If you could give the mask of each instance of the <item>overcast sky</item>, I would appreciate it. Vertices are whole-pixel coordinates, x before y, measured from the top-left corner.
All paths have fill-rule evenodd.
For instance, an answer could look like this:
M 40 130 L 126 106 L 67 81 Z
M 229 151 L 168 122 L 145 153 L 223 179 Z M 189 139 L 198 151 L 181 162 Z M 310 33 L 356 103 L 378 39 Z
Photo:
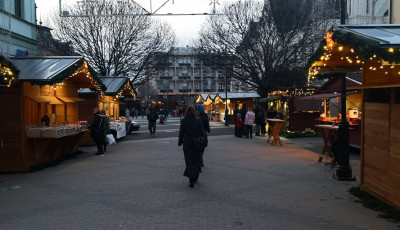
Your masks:
M 153 12 L 166 2 L 167 2 L 157 13 L 163 14 L 172 13 L 205 13 L 210 12 L 213 8 L 212 2 L 216 1 L 218 3 L 222 5 L 225 2 L 233 2 L 231 1 L 225 0 L 152 0 L 134 0 L 147 10 Z M 158 16 L 161 20 L 165 20 L 171 24 L 176 33 L 179 46 L 183 46 L 190 45 L 192 40 L 196 39 L 202 24 L 206 18 L 206 16 Z M 52 11 L 59 11 L 59 0 L 35 0 L 37 7 L 37 16 L 38 20 L 46 21 L 46 19 Z M 61 0 L 62 4 L 62 8 L 66 4 L 76 3 L 78 1 L 86 1 L 84 0 Z M 218 4 L 216 4 L 217 8 Z

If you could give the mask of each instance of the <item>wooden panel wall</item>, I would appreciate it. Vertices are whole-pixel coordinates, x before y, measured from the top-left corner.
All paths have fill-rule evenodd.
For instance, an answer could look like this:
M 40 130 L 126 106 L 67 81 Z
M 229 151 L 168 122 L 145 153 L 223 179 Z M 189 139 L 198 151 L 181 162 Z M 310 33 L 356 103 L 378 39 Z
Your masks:
M 11 87 L 0 87 L 0 107 L 5 109 L 0 115 L 0 172 L 19 172 L 28 170 L 25 157 L 23 153 L 23 149 L 25 145 L 25 128 L 24 123 L 25 119 L 23 109 L 24 104 L 23 87 L 22 83 Z
M 364 111 L 363 118 L 364 122 L 363 133 L 363 155 L 362 164 L 363 170 L 362 185 L 364 186 L 373 192 L 379 194 L 384 197 L 387 197 L 388 193 L 388 179 L 389 157 L 389 132 L 390 114 L 389 110 L 390 104 L 366 103 L 365 101 L 364 106 Z
M 98 98 L 97 94 L 82 94 L 78 96 L 86 101 L 79 102 L 78 105 L 78 120 L 87 120 L 89 125 L 90 124 L 93 123 L 94 116 L 93 113 L 93 109 L 98 106 Z
M 390 154 L 389 173 L 388 177 L 389 183 L 389 199 L 398 207 L 400 207 L 400 104 L 392 104 L 391 108 L 390 131 Z

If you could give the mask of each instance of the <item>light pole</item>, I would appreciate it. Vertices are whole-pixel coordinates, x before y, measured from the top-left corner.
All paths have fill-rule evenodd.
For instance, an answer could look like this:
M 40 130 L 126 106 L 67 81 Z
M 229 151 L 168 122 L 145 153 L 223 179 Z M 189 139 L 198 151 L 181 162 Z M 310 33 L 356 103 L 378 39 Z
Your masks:
M 346 110 L 346 73 L 340 73 L 341 83 L 341 112 L 342 116 L 339 125 L 339 150 L 338 154 L 337 159 L 339 166 L 334 177 L 339 180 L 356 180 L 352 175 L 352 169 L 349 162 L 349 122 L 347 121 Z M 341 24 L 345 24 L 345 16 L 347 11 L 346 8 L 346 0 L 341 0 L 340 3 L 341 20 Z
M 229 117 L 228 112 L 228 102 L 227 89 L 228 91 L 227 86 L 227 62 L 224 63 L 226 63 L 225 66 L 225 126 L 229 126 L 229 120 L 228 122 Z

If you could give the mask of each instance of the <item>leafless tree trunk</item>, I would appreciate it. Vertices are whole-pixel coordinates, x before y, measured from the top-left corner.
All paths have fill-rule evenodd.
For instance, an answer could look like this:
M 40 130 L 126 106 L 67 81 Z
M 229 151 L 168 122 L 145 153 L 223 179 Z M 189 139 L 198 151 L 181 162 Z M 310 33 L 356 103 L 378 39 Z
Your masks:
M 217 65 L 225 64 L 229 66 L 229 73 L 232 78 L 239 81 L 250 89 L 256 89 L 261 96 L 266 96 L 268 92 L 279 87 L 303 86 L 306 78 L 304 67 L 315 48 L 323 37 L 324 31 L 334 22 L 330 18 L 329 8 L 323 0 L 308 0 L 290 1 L 268 0 L 263 3 L 251 0 L 247 0 L 224 6 L 223 11 L 224 15 L 213 15 L 208 18 L 201 32 L 197 47 L 200 55 L 206 64 Z
M 109 15 L 127 13 L 127 12 L 140 14 L 141 10 L 138 6 L 128 1 L 124 2 L 120 1 L 105 0 L 103 1 L 89 1 L 87 7 L 81 7 L 77 5 L 68 9 L 72 15 L 85 15 L 81 17 L 53 17 L 53 22 L 56 29 L 56 36 L 63 41 L 71 41 L 74 46 L 75 50 L 85 56 L 92 67 L 102 76 L 128 76 L 136 83 L 140 83 L 144 81 L 156 71 L 164 68 L 168 65 L 169 50 L 175 41 L 175 36 L 174 32 L 170 26 L 151 17 L 145 16 L 95 16 L 98 15 Z M 89 11 L 87 15 L 85 11 Z

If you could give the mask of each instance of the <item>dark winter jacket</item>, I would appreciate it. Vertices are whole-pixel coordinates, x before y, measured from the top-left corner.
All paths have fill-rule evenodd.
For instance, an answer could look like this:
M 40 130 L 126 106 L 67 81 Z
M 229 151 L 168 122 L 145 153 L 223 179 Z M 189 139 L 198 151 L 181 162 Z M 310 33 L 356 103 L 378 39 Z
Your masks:
M 147 116 L 147 121 L 148 119 L 149 123 L 156 123 L 157 119 L 159 119 L 159 118 L 158 114 L 154 111 L 151 111 Z
M 103 118 L 105 117 L 99 113 L 96 113 L 94 116 L 94 120 L 93 124 L 90 125 L 89 128 L 91 131 L 91 137 L 95 140 L 93 141 L 105 139 L 106 134 L 104 121 L 105 123 L 106 121 L 107 120 Z
M 204 131 L 208 133 L 210 133 L 210 130 L 209 119 L 206 113 L 202 112 L 200 112 L 199 115 L 200 115 L 199 118 L 201 119 L 203 126 Z

